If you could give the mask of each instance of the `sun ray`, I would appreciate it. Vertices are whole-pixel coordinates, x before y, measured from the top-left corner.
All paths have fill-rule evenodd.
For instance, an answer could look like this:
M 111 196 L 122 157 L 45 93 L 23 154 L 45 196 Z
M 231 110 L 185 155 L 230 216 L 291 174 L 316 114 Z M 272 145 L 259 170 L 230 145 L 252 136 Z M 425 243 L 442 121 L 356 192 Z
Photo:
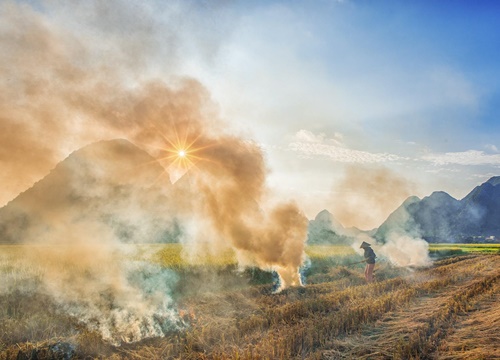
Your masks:
M 186 142 L 186 148 L 191 148 L 193 144 L 195 144 L 201 136 L 201 133 L 200 133 L 195 137 L 194 137 L 192 141 L 188 144 Z
M 168 172 L 165 170 L 161 172 L 155 180 L 152 185 L 156 185 L 160 180 L 161 178 L 165 176 L 169 176 Z
M 199 162 L 207 162 L 219 165 L 221 164 L 203 151 L 217 145 L 216 141 L 207 142 L 202 133 L 188 126 L 182 127 L 182 131 L 179 131 L 179 124 L 173 123 L 168 134 L 161 130 L 157 123 L 150 122 L 151 127 L 158 136 L 158 140 L 142 145 L 145 149 L 150 148 L 153 152 L 155 159 L 150 163 L 157 162 L 162 166 L 170 177 L 172 183 L 176 182 L 179 178 L 183 176 L 192 169 L 199 169 Z

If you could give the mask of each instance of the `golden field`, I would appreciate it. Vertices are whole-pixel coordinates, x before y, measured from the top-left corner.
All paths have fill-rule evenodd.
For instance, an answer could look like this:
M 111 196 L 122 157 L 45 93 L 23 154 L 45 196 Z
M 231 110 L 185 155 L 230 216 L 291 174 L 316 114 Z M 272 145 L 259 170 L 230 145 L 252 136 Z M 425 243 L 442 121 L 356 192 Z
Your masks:
M 306 286 L 287 289 L 277 294 L 273 293 L 272 275 L 259 270 L 237 271 L 233 254 L 202 259 L 196 264 L 184 262 L 179 244 L 144 246 L 137 256 L 173 269 L 179 274 L 179 284 L 175 291 L 175 298 L 181 320 L 185 326 L 183 330 L 173 331 L 164 336 L 117 346 L 103 340 L 99 333 L 86 328 L 78 320 L 60 312 L 50 297 L 42 293 L 0 293 L 0 359 L 86 358 L 137 359 L 499 359 L 500 297 L 500 245 L 431 245 L 430 252 L 435 255 L 433 266 L 417 269 L 396 268 L 384 260 L 376 264 L 376 283 L 366 284 L 363 277 L 363 264 L 349 265 L 362 259 L 351 248 L 342 246 L 310 247 L 306 250 L 311 262 L 304 272 Z M 2 246 L 3 261 L 0 265 L 0 272 L 7 274 L 15 270 L 9 262 L 30 249 L 20 246 Z

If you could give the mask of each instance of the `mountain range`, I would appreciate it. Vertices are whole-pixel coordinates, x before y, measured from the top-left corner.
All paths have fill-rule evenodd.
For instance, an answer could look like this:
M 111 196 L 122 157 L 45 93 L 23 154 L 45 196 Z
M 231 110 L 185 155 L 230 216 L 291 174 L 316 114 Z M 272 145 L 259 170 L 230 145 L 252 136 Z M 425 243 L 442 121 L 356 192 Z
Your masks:
M 352 238 L 363 232 L 355 227 L 350 228 L 346 228 L 339 222 L 335 218 L 327 209 L 320 211 L 314 219 L 309 221 L 308 228 L 308 244 L 313 245 L 325 245 L 330 244 L 347 245 L 352 243 Z
M 381 225 L 374 234 L 375 238 L 383 241 L 390 232 L 397 231 L 413 234 L 433 243 L 440 242 L 498 242 L 500 238 L 500 176 L 496 176 L 476 187 L 466 196 L 459 201 L 445 192 L 439 191 L 421 199 L 417 197 L 410 197 L 397 209 Z
M 163 167 L 146 152 L 127 140 L 115 139 L 91 144 L 74 152 L 61 162 L 46 176 L 0 209 L 0 243 L 39 242 L 47 238 L 54 239 L 70 238 L 80 232 L 101 236 L 105 230 L 123 242 L 177 242 L 181 234 L 181 227 L 176 218 L 175 201 L 181 201 L 182 196 L 172 196 L 175 192 L 186 193 L 190 185 L 182 179 L 173 186 Z M 496 176 L 475 188 L 460 201 L 440 190 L 420 199 L 414 196 L 407 199 L 375 230 L 364 232 L 356 228 L 345 228 L 326 210 L 322 211 L 308 223 L 308 244 L 349 244 L 359 233 L 366 233 L 383 242 L 391 232 L 405 233 L 422 238 L 429 242 L 500 242 L 500 176 Z
M 157 163 L 149 154 L 127 140 L 115 139 L 91 144 L 74 152 L 61 162 L 46 176 L 0 209 L 0 243 L 43 242 L 48 238 L 52 241 L 66 242 L 80 233 L 96 237 L 111 234 L 124 242 L 169 242 L 176 241 L 180 230 L 169 206 L 169 192 L 172 186 L 164 168 Z
M 415 196 L 409 197 L 377 228 L 366 233 L 381 242 L 385 242 L 390 233 L 404 234 L 420 238 L 432 243 L 445 243 L 450 242 L 467 243 L 500 242 L 500 176 L 490 178 L 487 182 L 476 187 L 466 196 L 459 201 L 443 191 L 437 191 L 428 196 L 421 199 Z M 363 231 L 353 228 L 347 230 L 326 210 L 322 210 L 315 218 L 309 222 L 308 244 L 344 244 L 352 242 L 352 238 Z

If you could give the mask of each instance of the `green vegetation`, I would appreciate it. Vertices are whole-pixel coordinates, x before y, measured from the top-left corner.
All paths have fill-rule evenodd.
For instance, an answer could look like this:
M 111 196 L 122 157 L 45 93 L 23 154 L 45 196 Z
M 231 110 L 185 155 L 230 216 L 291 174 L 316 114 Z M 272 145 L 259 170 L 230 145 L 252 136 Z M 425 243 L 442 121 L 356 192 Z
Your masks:
M 436 258 L 441 258 L 447 256 L 453 256 L 467 254 L 477 253 L 490 254 L 500 254 L 500 244 L 430 244 L 429 249 L 429 253 L 431 257 Z

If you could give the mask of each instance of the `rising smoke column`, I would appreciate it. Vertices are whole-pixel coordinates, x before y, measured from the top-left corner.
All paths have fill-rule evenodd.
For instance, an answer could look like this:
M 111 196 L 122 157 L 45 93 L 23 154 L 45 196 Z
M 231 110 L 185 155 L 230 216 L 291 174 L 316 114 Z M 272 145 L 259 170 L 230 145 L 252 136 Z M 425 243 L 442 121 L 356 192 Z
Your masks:
M 180 90 L 174 91 L 160 83 L 148 84 L 139 95 L 136 104 L 128 115 L 132 124 L 139 115 L 143 121 L 143 126 L 135 128 L 134 139 L 150 149 L 169 170 L 178 159 L 178 153 L 184 150 L 187 163 L 184 176 L 189 184 L 186 188 L 179 186 L 179 191 L 174 191 L 172 200 L 178 205 L 178 210 L 188 216 L 198 216 L 201 223 L 193 236 L 197 237 L 203 234 L 205 241 L 209 241 L 215 249 L 231 246 L 243 262 L 249 265 L 256 265 L 264 269 L 274 269 L 280 274 L 282 288 L 292 285 L 300 285 L 299 269 L 304 257 L 304 245 L 307 229 L 307 220 L 294 203 L 271 205 L 266 195 L 266 168 L 262 151 L 256 143 L 228 133 L 224 123 L 217 119 L 216 113 L 205 89 L 197 82 L 189 79 Z
M 270 206 L 266 204 L 265 193 L 265 166 L 261 151 L 256 144 L 236 138 L 220 139 L 217 145 L 207 148 L 206 155 L 210 161 L 200 167 L 200 173 L 196 175 L 196 183 L 203 195 L 205 205 L 203 210 L 210 218 L 218 234 L 230 240 L 240 256 L 264 269 L 275 269 L 280 275 L 282 288 L 300 284 L 299 268 L 304 259 L 304 244 L 307 228 L 307 219 L 292 202 Z

